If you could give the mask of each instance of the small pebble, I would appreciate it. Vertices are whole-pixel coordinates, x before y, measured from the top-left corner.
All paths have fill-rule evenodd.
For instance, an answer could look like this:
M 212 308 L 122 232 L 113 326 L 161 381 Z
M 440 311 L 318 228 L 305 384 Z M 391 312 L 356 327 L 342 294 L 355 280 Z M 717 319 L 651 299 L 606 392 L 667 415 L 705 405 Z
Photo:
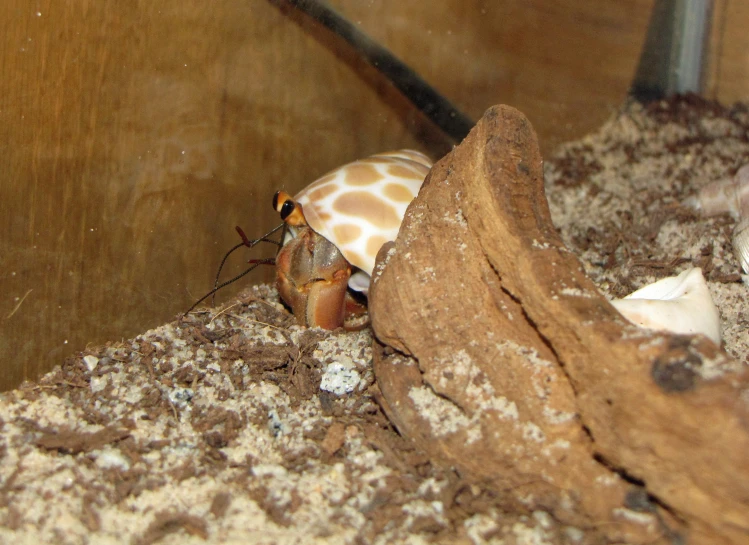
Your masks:
M 89 372 L 93 372 L 97 366 L 99 362 L 99 358 L 95 356 L 91 355 L 87 355 L 83 357 L 83 360 L 87 367 L 89 371 Z

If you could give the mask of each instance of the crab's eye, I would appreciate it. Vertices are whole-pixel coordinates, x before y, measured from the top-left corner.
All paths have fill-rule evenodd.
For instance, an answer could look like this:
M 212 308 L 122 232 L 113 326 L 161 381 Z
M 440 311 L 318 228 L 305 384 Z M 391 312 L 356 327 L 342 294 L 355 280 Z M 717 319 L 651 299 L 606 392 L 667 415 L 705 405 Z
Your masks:
M 280 213 L 281 219 L 284 220 L 294 211 L 295 205 L 294 201 L 290 200 L 286 200 L 281 206 Z

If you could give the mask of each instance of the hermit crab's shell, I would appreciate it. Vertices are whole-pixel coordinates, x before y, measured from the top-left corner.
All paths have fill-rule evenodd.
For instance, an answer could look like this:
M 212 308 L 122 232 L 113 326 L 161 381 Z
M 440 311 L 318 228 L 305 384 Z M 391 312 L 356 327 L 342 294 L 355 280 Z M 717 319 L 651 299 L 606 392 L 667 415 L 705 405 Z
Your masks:
M 407 207 L 416 195 L 432 165 L 430 159 L 420 152 L 409 150 L 400 150 L 378 154 L 344 165 L 321 177 L 296 195 L 294 199 L 302 205 L 304 214 L 310 227 L 337 246 L 349 263 L 361 270 L 353 275 L 349 284 L 352 289 L 366 292 L 377 253 L 386 242 L 395 240 Z

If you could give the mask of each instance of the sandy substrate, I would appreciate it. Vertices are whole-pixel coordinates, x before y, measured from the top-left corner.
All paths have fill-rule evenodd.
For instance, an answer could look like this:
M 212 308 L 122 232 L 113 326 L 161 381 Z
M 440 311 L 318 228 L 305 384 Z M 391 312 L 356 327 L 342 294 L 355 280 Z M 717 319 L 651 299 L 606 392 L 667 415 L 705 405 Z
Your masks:
M 218 309 L 200 311 L 124 342 L 94 348 L 69 359 L 39 381 L 2 395 L 0 402 L 0 541 L 18 543 L 474 543 L 534 544 L 586 542 L 584 531 L 559 525 L 545 513 L 506 513 L 501 493 L 464 480 L 454 470 L 436 466 L 393 429 L 379 408 L 371 365 L 371 331 L 329 333 L 300 328 L 278 302 L 276 290 L 259 285 Z M 595 134 L 563 147 L 546 165 L 547 192 L 554 221 L 568 247 L 581 258 L 588 273 L 609 297 L 620 297 L 645 284 L 693 266 L 701 266 L 721 315 L 725 349 L 742 365 L 749 363 L 746 305 L 749 296 L 730 242 L 734 221 L 730 217 L 700 218 L 681 203 L 710 181 L 732 176 L 749 158 L 749 111 L 745 105 L 727 109 L 691 97 L 643 107 L 633 103 Z

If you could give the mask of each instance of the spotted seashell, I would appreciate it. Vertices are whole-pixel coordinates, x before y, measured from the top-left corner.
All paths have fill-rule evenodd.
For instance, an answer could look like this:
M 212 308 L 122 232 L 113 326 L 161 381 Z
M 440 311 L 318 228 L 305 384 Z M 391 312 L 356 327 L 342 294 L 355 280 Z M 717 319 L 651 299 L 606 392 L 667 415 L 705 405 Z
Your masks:
M 386 242 L 395 240 L 407 207 L 416 195 L 432 165 L 430 159 L 420 152 L 409 150 L 400 150 L 375 155 L 341 166 L 319 178 L 293 197 L 303 208 L 306 219 L 311 228 L 336 245 L 350 264 L 358 268 L 348 284 L 357 291 L 367 291 L 377 252 Z

